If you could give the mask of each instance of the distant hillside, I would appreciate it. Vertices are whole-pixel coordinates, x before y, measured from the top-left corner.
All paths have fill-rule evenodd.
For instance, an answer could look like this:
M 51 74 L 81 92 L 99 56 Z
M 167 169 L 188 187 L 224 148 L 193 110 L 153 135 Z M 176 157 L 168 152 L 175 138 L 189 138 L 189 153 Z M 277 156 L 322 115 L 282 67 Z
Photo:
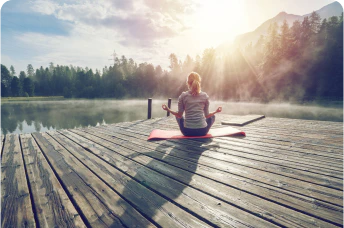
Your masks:
M 342 5 L 338 2 L 334 2 L 330 4 L 325 6 L 320 9 L 316 11 L 320 16 L 322 19 L 327 18 L 334 16 L 340 16 L 343 11 L 343 9 Z M 302 17 L 309 16 L 310 16 L 311 13 L 307 14 Z
M 267 32 L 270 24 L 276 22 L 280 25 L 282 24 L 285 19 L 288 23 L 290 27 L 291 27 L 294 21 L 298 20 L 302 21 L 304 17 L 309 16 L 311 13 L 301 16 L 292 14 L 288 14 L 285 12 L 281 12 L 273 18 L 270 19 L 266 21 L 257 28 L 254 31 L 242 34 L 237 36 L 234 42 L 236 44 L 241 46 L 245 46 L 249 43 L 252 42 L 253 44 L 259 39 L 260 35 L 265 35 Z M 322 19 L 331 17 L 332 16 L 340 16 L 343 11 L 341 4 L 337 2 L 334 2 L 328 5 L 327 5 L 316 11 L 321 17 Z M 220 47 L 227 46 L 229 45 L 225 43 L 219 46 Z
M 242 46 L 246 46 L 250 42 L 254 43 L 259 39 L 260 35 L 264 35 L 267 33 L 269 26 L 273 23 L 277 21 L 278 25 L 282 24 L 285 19 L 291 27 L 294 21 L 299 20 L 303 20 L 303 16 L 288 14 L 286 12 L 282 12 L 273 18 L 268 20 L 261 25 L 255 30 L 252 32 L 250 32 L 240 35 L 237 36 L 234 42 Z

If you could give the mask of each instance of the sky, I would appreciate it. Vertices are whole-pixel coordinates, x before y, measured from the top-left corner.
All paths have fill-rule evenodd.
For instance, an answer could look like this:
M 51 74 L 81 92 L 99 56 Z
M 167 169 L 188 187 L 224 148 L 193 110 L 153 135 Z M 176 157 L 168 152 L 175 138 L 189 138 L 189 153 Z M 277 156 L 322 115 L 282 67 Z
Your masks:
M 12 64 L 18 76 L 20 71 L 26 71 L 27 64 L 32 64 L 35 70 L 41 66 L 48 67 L 50 62 L 61 65 L 70 65 L 102 70 L 106 66 L 113 65 L 114 51 L 119 58 L 123 55 L 127 58 L 131 58 L 138 64 L 144 62 L 160 65 L 167 70 L 169 65 L 168 55 L 175 53 L 179 59 L 184 60 L 188 53 L 193 59 L 197 54 L 201 56 L 204 49 L 212 47 L 216 48 L 219 44 L 233 40 L 237 35 L 252 31 L 265 21 L 275 16 L 281 11 L 302 16 L 333 2 L 333 0 L 13 0 L 7 1 L 1 0 L 1 62 L 9 69 Z M 343 5 L 343 0 L 339 2 Z

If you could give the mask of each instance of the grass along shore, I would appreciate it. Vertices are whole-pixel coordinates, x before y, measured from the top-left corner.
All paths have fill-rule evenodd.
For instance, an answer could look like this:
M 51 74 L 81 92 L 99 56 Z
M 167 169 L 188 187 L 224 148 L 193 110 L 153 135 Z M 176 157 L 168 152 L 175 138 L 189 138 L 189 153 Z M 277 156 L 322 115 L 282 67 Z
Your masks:
M 35 96 L 33 97 L 1 97 L 1 102 L 14 101 L 36 101 L 53 100 L 62 100 L 66 99 L 62 96 Z

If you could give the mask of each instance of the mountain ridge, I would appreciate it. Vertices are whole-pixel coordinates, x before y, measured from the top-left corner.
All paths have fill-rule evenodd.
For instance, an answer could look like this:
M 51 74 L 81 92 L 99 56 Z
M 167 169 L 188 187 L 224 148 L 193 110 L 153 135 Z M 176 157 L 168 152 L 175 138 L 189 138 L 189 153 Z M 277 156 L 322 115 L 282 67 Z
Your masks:
M 244 33 L 239 35 L 235 38 L 233 43 L 239 46 L 243 47 L 250 43 L 254 44 L 259 39 L 260 35 L 266 35 L 266 34 L 271 23 L 277 22 L 279 26 L 283 23 L 285 19 L 288 23 L 290 28 L 295 20 L 299 20 L 302 22 L 303 18 L 311 15 L 311 13 L 307 14 L 300 16 L 302 15 L 289 14 L 284 11 L 282 11 L 272 18 L 267 20 L 264 22 L 254 30 L 250 32 Z M 320 15 L 321 19 L 328 18 L 332 16 L 339 16 L 343 11 L 343 7 L 339 2 L 335 1 L 335 2 L 329 4 L 323 7 L 316 11 Z M 225 42 L 218 46 L 217 50 L 233 45 Z

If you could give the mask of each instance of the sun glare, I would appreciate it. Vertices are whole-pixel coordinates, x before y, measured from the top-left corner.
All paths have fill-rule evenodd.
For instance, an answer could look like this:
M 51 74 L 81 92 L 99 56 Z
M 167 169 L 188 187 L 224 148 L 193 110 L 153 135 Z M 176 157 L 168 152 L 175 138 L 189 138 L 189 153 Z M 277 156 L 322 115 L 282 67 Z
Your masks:
M 243 32 L 243 27 L 246 27 L 247 24 L 245 7 L 244 1 L 236 0 L 204 0 L 199 4 L 201 4 L 200 8 L 196 15 L 194 27 L 201 31 L 203 35 L 205 40 L 210 43 L 216 43 L 234 39 L 236 35 L 237 35 Z

